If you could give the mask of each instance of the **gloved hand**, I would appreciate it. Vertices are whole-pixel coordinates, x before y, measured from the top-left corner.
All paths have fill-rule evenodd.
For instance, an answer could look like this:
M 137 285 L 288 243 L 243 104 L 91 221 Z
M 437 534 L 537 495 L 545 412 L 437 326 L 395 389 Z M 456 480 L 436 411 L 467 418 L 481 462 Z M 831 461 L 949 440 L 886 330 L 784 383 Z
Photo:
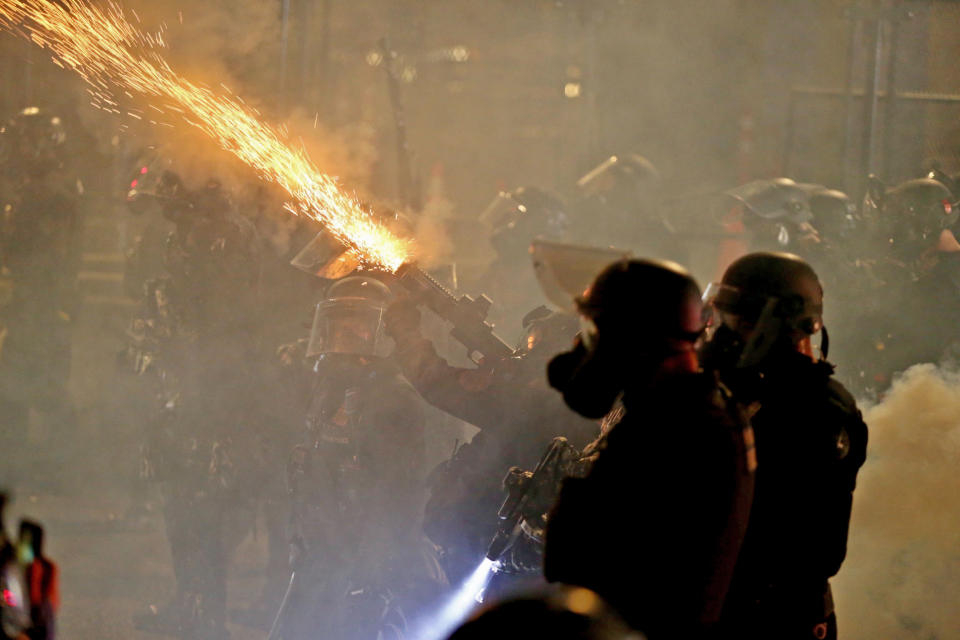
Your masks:
M 385 333 L 396 341 L 420 335 L 421 312 L 414 301 L 406 297 L 396 299 L 385 311 L 383 317 Z

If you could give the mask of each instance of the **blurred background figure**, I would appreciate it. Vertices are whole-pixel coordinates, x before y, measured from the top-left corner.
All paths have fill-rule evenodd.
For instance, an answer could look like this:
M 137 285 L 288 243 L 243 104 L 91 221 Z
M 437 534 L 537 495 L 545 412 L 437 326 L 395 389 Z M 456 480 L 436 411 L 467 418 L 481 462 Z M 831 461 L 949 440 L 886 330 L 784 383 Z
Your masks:
M 598 246 L 609 246 L 632 251 L 637 255 L 686 263 L 688 256 L 679 229 L 665 218 L 662 204 L 663 188 L 661 173 L 650 160 L 636 153 L 610 156 L 577 180 L 571 225 L 571 235 L 577 242 Z
M 489 244 L 493 249 L 493 258 L 476 283 L 464 283 L 465 287 L 488 295 L 495 303 L 491 310 L 491 322 L 495 326 L 509 332 L 519 325 L 522 317 L 541 296 L 529 266 L 529 244 L 536 238 L 563 240 L 570 236 L 572 221 L 568 208 L 557 195 L 535 186 L 523 186 L 508 192 L 500 192 L 478 218 L 487 231 Z
M 548 638 L 552 640 L 643 640 L 644 636 L 629 628 L 617 614 L 595 592 L 579 587 L 563 587 L 500 602 L 478 613 L 453 633 L 448 640 L 487 640 L 491 638 L 499 638 L 505 640 L 526 640 L 530 638 Z
M 16 547 L 7 535 L 4 518 L 8 499 L 6 492 L 0 491 L 0 596 L 0 637 L 4 640 L 20 640 L 31 625 L 31 614 L 29 592 L 21 561 Z
M 212 177 L 191 190 L 177 174 L 167 169 L 151 177 L 152 188 L 144 190 L 137 196 L 156 206 L 173 224 L 164 253 L 164 273 L 146 282 L 140 317 L 132 323 L 130 355 L 136 367 L 155 372 L 158 403 L 145 428 L 143 451 L 145 475 L 160 484 L 167 534 L 177 586 L 173 600 L 136 616 L 137 625 L 146 630 L 179 634 L 186 638 L 225 638 L 227 571 L 232 551 L 252 525 L 254 507 L 264 472 L 257 425 L 258 314 L 260 274 L 260 241 L 251 223 L 236 212 L 228 194 Z
M 39 523 L 29 520 L 20 520 L 18 546 L 21 561 L 25 568 L 26 584 L 29 595 L 31 624 L 26 636 L 31 640 L 53 640 L 56 636 L 56 614 L 60 604 L 58 568 L 56 564 L 44 555 L 44 529 Z
M 62 445 L 75 435 L 75 410 L 67 388 L 71 367 L 72 330 L 80 305 L 76 284 L 80 261 L 80 212 L 81 183 L 65 169 L 67 132 L 61 117 L 47 109 L 28 106 L 0 127 L 0 217 L 0 278 L 5 279 L 8 292 L 0 301 L 0 415 L 4 415 L 0 436 L 0 447 L 10 455 L 4 473 L 25 473 L 24 465 L 40 464 L 30 476 L 30 483 L 57 483 L 62 469 L 52 467 L 66 455 Z M 41 422 L 42 441 L 31 440 L 31 411 Z
M 952 193 L 940 182 L 929 178 L 918 178 L 887 188 L 878 178 L 872 181 L 864 212 L 872 238 L 869 252 L 865 252 L 864 270 L 870 276 L 859 281 L 861 291 L 845 309 L 837 354 L 838 362 L 849 364 L 844 380 L 849 380 L 855 390 L 876 396 L 888 388 L 895 374 L 921 362 L 938 362 L 945 357 L 955 358 L 960 322 L 960 247 L 956 235 L 960 208 Z M 851 370 L 859 375 L 849 376 Z

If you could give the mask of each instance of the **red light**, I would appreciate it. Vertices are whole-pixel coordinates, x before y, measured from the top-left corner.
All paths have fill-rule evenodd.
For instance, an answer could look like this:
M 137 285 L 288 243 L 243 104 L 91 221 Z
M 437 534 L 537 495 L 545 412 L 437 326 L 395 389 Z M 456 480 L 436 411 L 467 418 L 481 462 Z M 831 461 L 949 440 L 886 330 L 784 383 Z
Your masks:
M 3 589 L 3 599 L 6 604 L 11 607 L 15 607 L 19 605 L 18 604 L 15 596 L 12 591 L 8 589 Z
M 945 199 L 941 202 L 943 203 L 944 211 L 945 215 L 948 215 L 952 213 L 952 205 L 949 201 Z
M 132 188 L 136 188 L 138 184 L 138 181 L 139 180 L 135 179 L 131 181 L 130 186 Z
M 140 173 L 142 175 L 148 173 L 148 167 L 145 166 L 141 168 Z

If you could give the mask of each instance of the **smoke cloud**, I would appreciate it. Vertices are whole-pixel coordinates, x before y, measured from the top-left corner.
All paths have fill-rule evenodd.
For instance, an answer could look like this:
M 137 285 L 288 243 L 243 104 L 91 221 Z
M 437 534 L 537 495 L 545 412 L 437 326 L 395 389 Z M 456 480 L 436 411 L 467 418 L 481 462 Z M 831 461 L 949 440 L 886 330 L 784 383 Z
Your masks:
M 873 638 L 953 638 L 960 627 L 960 610 L 955 606 L 960 587 L 960 512 L 956 502 L 960 487 L 960 371 L 923 363 L 907 370 L 895 383 L 883 401 L 864 412 L 870 431 L 869 457 L 860 474 L 855 499 L 848 558 L 835 582 L 841 634 L 854 640 Z

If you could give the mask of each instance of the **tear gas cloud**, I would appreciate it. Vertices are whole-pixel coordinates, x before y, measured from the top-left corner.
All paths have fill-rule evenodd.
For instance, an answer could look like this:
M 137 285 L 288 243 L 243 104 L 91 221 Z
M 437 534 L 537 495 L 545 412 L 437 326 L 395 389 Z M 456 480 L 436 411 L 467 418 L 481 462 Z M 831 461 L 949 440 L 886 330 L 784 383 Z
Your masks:
M 854 639 L 884 637 L 923 638 L 950 638 L 960 626 L 960 613 L 955 606 L 956 594 L 960 592 L 960 512 L 955 504 L 960 487 L 960 416 L 960 376 L 956 368 L 922 364 L 907 370 L 881 402 L 864 411 L 870 430 L 869 457 L 858 478 L 847 560 L 836 581 L 836 593 L 844 636 Z

